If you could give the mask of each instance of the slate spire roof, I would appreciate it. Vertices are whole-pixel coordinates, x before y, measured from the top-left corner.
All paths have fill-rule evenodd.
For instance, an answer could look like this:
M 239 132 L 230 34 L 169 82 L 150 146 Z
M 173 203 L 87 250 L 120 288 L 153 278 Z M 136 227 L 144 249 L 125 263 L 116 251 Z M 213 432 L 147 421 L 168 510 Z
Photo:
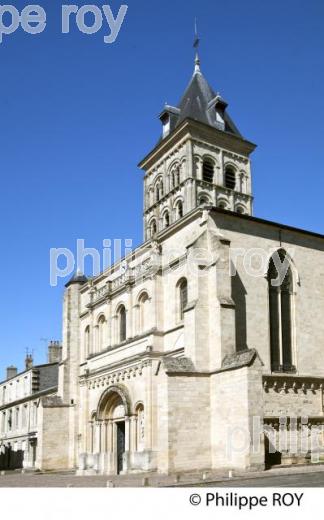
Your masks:
M 170 123 L 170 132 L 180 125 L 185 119 L 189 118 L 201 122 L 218 129 L 242 137 L 239 131 L 226 111 L 227 105 L 226 101 L 217 93 L 212 89 L 205 77 L 201 71 L 199 57 L 197 52 L 195 60 L 195 67 L 193 75 L 178 106 L 174 107 L 166 105 L 160 117 L 164 125 L 168 120 Z
M 81 270 L 77 269 L 77 270 L 73 275 L 72 277 L 65 286 L 67 288 L 71 285 L 75 284 L 79 284 L 82 285 L 86 283 L 87 283 L 88 279 L 82 272 Z

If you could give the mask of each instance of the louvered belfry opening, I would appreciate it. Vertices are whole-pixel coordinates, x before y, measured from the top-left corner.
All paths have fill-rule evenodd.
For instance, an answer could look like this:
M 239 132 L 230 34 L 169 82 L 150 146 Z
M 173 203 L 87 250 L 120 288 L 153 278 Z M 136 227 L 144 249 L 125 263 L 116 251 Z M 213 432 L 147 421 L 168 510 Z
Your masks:
M 231 168 L 227 168 L 225 172 L 225 186 L 226 188 L 234 190 L 236 185 L 236 176 L 235 171 Z
M 212 161 L 208 159 L 205 159 L 203 163 L 203 181 L 210 183 L 213 183 L 214 181 L 214 165 Z

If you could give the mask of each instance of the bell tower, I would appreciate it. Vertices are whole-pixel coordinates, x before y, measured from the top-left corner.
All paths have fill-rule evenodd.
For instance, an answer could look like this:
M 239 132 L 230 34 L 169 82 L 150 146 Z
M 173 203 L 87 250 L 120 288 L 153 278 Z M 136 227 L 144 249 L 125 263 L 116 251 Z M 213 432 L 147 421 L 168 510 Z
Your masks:
M 156 147 L 140 162 L 139 167 L 144 170 L 144 240 L 148 240 L 172 225 L 199 206 L 204 205 L 216 206 L 224 210 L 251 215 L 253 210 L 250 155 L 257 147 L 243 137 L 227 112 L 228 105 L 221 95 L 212 89 L 202 73 L 198 53 L 196 53 L 193 75 L 178 106 L 165 105 L 160 117 L 162 128 L 162 135 Z

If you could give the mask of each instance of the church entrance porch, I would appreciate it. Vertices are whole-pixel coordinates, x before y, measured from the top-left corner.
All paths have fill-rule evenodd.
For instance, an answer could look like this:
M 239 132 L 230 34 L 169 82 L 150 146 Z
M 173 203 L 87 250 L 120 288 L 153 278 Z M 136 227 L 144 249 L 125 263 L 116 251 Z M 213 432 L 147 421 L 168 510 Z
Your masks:
M 126 388 L 114 387 L 104 392 L 99 401 L 97 411 L 92 414 L 88 429 L 87 439 L 88 451 L 79 455 L 79 474 L 95 473 L 99 474 L 114 475 L 150 471 L 152 470 L 153 456 L 151 450 L 147 450 L 145 442 L 144 409 L 143 403 L 138 403 L 133 410 Z

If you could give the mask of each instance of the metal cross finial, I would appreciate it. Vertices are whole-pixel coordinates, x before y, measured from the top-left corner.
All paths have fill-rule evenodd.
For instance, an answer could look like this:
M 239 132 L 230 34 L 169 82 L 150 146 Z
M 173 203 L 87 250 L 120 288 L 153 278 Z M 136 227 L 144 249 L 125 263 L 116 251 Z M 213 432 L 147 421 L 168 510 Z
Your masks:
M 200 72 L 200 61 L 198 51 L 200 40 L 198 33 L 197 18 L 195 18 L 195 34 L 194 45 L 193 45 L 196 50 L 195 65 L 195 73 L 198 72 Z
M 195 33 L 194 48 L 198 48 L 199 46 L 200 40 L 198 34 L 197 18 L 195 18 Z

